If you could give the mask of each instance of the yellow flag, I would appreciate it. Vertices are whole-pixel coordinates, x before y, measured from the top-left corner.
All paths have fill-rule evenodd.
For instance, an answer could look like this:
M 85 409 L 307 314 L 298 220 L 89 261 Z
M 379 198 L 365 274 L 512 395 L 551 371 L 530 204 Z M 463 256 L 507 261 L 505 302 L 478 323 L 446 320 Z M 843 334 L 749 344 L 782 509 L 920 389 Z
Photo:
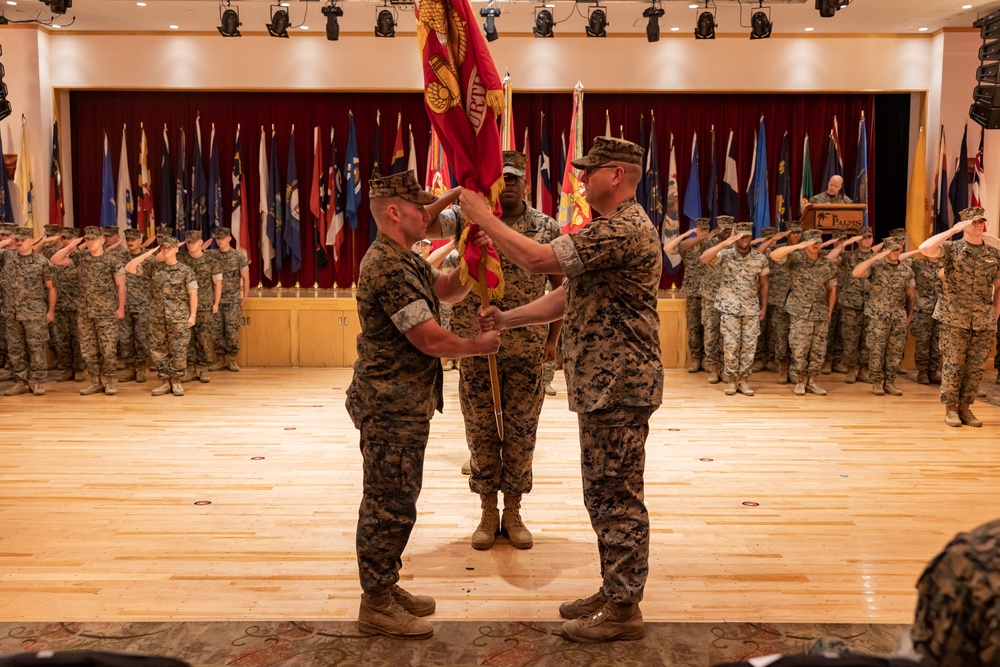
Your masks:
M 910 240 L 909 247 L 915 248 L 929 237 L 930 211 L 930 205 L 927 194 L 926 155 L 926 139 L 925 130 L 921 126 L 913 159 L 913 163 L 908 191 L 906 215 L 906 224 L 907 234 Z
M 34 210 L 34 196 L 32 176 L 32 168 L 27 133 L 26 120 L 22 115 L 21 142 L 21 151 L 17 159 L 14 181 L 17 188 L 18 225 L 31 227 L 36 236 L 40 235 L 41 230 L 39 222 L 36 218 Z

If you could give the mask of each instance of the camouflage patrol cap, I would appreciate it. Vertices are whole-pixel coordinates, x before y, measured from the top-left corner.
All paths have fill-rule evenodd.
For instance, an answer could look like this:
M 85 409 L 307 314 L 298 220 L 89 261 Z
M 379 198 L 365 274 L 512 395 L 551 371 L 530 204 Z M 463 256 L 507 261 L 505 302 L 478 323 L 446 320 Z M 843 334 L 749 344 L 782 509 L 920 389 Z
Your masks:
M 907 231 L 905 228 L 895 228 L 890 231 L 889 236 L 895 237 L 901 239 L 905 238 Z
M 970 207 L 960 211 L 960 221 L 984 219 L 985 221 L 985 210 L 981 207 Z
M 864 227 L 857 233 L 859 234 L 863 237 L 872 237 L 873 235 L 872 229 L 869 227 Z
M 84 238 L 88 240 L 102 238 L 101 228 L 97 226 L 86 226 L 83 231 L 84 233 Z
M 79 230 L 74 227 L 62 227 L 60 231 L 61 235 L 65 238 L 71 239 L 79 237 Z
M 620 162 L 638 165 L 642 164 L 643 151 L 641 147 L 631 142 L 611 137 L 597 136 L 587 155 L 580 159 L 572 161 L 573 168 L 581 169 L 603 165 L 609 162 Z
M 27 227 L 19 226 L 15 228 L 12 234 L 13 238 L 18 241 L 33 238 L 33 233 L 31 229 Z
M 169 235 L 160 238 L 160 243 L 161 247 L 166 246 L 166 247 L 179 248 L 179 241 L 176 237 Z
M 753 232 L 753 223 L 749 222 L 741 222 L 735 225 L 735 233 L 738 235 L 747 235 L 752 236 Z
M 0 223 L 0 234 L 8 235 L 12 234 L 16 227 L 16 225 L 9 223 Z
M 158 239 L 162 237 L 169 236 L 173 236 L 173 231 L 171 227 L 165 226 L 158 226 L 156 229 L 156 235 Z
M 214 229 L 212 233 L 212 238 L 219 240 L 228 238 L 231 234 L 230 228 L 226 227 L 219 227 Z
M 718 227 L 723 230 L 728 229 L 733 229 L 735 226 L 735 219 L 731 216 L 723 215 L 721 216 L 717 216 Z
M 101 233 L 106 237 L 113 237 L 119 233 L 119 227 L 112 225 L 105 225 L 100 227 Z
M 697 218 L 695 221 L 695 229 L 708 230 L 711 228 L 711 222 L 710 218 Z
M 527 158 L 525 154 L 517 151 L 503 151 L 503 175 L 511 174 L 518 177 L 524 177 L 526 172 L 526 164 Z
M 836 239 L 844 239 L 849 238 L 854 235 L 854 230 L 837 230 L 832 236 Z
M 47 236 L 59 235 L 64 226 L 60 225 L 46 224 L 48 225 L 44 225 L 44 234 Z
M 124 238 L 131 240 L 142 238 L 142 233 L 139 229 L 129 228 L 124 231 Z
M 803 231 L 800 223 L 795 222 L 786 224 L 786 231 L 789 233 L 800 233 Z
M 811 229 L 803 232 L 803 241 L 811 241 L 822 242 L 822 231 L 818 229 Z
M 369 183 L 369 199 L 396 197 L 421 205 L 427 205 L 435 202 L 438 198 L 420 187 L 415 174 L 411 170 L 400 173 L 371 179 Z
M 185 234 L 184 241 L 187 243 L 192 243 L 200 241 L 203 239 L 202 230 L 192 229 L 186 231 Z
M 762 229 L 760 234 L 761 238 L 770 238 L 774 236 L 777 232 L 776 228 L 772 226 L 769 226 Z
M 895 237 L 888 237 L 883 240 L 882 250 L 900 250 L 902 246 L 899 238 Z

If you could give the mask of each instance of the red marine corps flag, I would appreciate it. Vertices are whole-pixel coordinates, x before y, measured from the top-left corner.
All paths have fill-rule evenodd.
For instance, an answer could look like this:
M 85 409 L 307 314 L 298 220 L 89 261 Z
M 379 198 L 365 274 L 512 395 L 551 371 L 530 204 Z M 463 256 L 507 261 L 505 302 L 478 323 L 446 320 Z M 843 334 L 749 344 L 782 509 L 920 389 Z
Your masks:
M 425 83 L 425 103 L 432 126 L 440 139 L 445 155 L 460 186 L 484 194 L 492 207 L 498 206 L 498 197 L 503 188 L 501 139 L 497 119 L 504 107 L 504 90 L 476 18 L 467 0 L 419 0 L 414 9 Z M 502 298 L 504 286 L 499 257 L 492 246 L 480 247 L 465 241 L 478 233 L 478 225 L 470 224 L 463 233 L 458 250 L 461 257 L 460 273 L 463 282 L 479 295 L 482 305 L 488 305 L 490 298 Z M 489 356 L 494 407 L 499 437 L 503 440 L 503 424 L 495 354 Z

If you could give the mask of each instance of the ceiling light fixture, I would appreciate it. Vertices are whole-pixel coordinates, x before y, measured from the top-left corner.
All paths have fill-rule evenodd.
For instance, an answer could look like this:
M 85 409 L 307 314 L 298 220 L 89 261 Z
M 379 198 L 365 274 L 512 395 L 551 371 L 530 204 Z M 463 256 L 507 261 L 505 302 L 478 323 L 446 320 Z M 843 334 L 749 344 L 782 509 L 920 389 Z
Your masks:
M 607 36 L 606 31 L 608 25 L 606 8 L 596 4 L 590 10 L 587 26 L 585 30 L 587 37 L 594 37 L 603 38 Z
M 715 21 L 715 16 L 713 11 L 709 11 L 709 0 L 705 0 L 705 10 L 699 15 L 694 33 L 696 39 L 715 39 L 715 29 L 717 25 Z M 714 2 L 712 2 L 713 8 L 715 8 Z
M 494 6 L 494 0 L 490 0 L 488 6 L 480 10 L 480 16 L 486 19 L 483 25 L 484 34 L 488 42 L 496 41 L 499 37 L 495 24 L 495 18 L 501 16 L 501 10 Z
M 553 27 L 554 23 L 551 11 L 543 7 L 536 7 L 535 14 L 535 20 L 532 32 L 536 38 L 554 38 Z
M 659 5 L 658 0 L 652 0 L 650 7 L 644 10 L 643 17 L 647 18 L 646 34 L 648 43 L 653 43 L 658 42 L 660 37 L 659 18 L 663 16 L 665 12 Z
M 271 22 L 265 25 L 270 36 L 281 38 L 288 38 L 287 32 L 290 22 L 288 13 L 285 9 L 277 8 L 281 5 L 271 5 Z
M 344 12 L 343 8 L 336 5 L 332 0 L 328 5 L 324 6 L 321 11 L 326 18 L 326 38 L 330 41 L 339 41 L 339 17 L 343 16 Z
M 60 15 L 65 14 L 68 9 L 72 7 L 72 0 L 40 0 L 49 7 L 49 11 L 54 14 Z
M 375 27 L 375 36 L 382 38 L 394 38 L 395 32 L 396 21 L 392 12 L 388 9 L 388 5 L 384 4 L 382 9 L 378 12 Z
M 771 35 L 773 25 L 769 17 L 770 7 L 765 8 L 763 5 L 763 0 L 759 0 L 759 6 L 757 11 L 753 12 L 751 19 L 751 31 L 750 40 L 768 39 Z
M 241 37 L 239 29 L 241 23 L 238 9 L 233 9 L 227 1 L 224 11 L 222 3 L 220 6 L 220 25 L 218 29 L 221 35 L 225 37 Z

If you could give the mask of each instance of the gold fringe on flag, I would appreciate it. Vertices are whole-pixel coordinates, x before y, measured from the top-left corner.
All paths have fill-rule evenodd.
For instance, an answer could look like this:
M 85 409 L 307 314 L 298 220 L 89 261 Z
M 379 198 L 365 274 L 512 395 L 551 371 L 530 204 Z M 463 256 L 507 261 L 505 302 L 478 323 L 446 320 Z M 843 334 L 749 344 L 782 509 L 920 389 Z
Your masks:
M 478 276 L 472 276 L 464 256 L 470 227 L 466 226 L 457 245 L 457 250 L 461 259 L 459 269 L 461 283 L 482 299 L 483 295 L 481 291 Z M 485 265 L 487 272 L 497 275 L 499 279 L 498 285 L 494 288 L 485 287 L 488 299 L 502 299 L 504 295 L 505 282 L 500 261 L 483 250 L 481 260 Z

